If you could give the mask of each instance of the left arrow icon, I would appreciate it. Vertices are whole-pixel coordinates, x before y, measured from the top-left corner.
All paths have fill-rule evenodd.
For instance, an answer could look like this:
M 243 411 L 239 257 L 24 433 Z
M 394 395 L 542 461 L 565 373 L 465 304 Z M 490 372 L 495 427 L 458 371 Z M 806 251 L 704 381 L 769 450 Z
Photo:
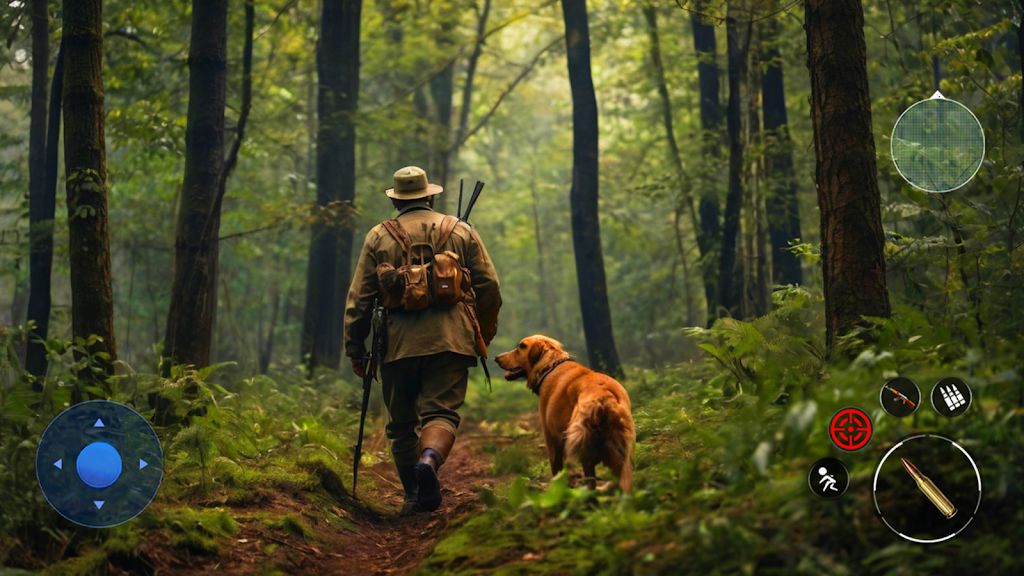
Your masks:
M 58 459 L 55 463 L 54 461 L 54 466 L 62 470 L 62 459 Z

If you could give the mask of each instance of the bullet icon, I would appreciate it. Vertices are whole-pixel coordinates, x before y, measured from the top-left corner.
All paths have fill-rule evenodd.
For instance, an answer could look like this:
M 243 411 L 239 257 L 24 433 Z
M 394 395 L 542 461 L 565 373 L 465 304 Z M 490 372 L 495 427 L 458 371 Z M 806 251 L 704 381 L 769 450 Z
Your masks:
M 918 487 L 925 495 L 947 519 L 951 518 L 957 513 L 957 509 L 933 482 L 926 476 L 921 473 L 914 465 L 904 458 L 901 458 L 904 467 L 907 471 L 914 479 Z
M 972 399 L 972 392 L 970 388 L 963 380 L 953 377 L 941 379 L 932 389 L 931 398 L 932 405 L 939 414 L 949 417 L 955 417 L 961 415 L 969 409 Z

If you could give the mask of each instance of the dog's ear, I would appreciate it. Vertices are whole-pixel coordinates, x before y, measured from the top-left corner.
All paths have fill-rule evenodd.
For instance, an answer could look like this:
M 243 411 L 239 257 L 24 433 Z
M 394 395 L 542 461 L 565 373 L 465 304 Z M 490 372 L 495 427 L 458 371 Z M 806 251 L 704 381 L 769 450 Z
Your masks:
M 531 366 L 537 364 L 543 355 L 547 347 L 546 343 L 539 341 L 535 341 L 530 346 L 528 354 L 528 360 Z

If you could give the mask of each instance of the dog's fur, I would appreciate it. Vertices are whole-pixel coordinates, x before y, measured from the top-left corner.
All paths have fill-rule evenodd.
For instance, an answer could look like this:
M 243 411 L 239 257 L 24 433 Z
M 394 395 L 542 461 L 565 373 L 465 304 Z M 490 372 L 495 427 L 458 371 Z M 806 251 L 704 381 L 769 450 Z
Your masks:
M 540 418 L 552 474 L 556 474 L 562 470 L 567 456 L 582 463 L 587 482 L 592 489 L 596 485 L 595 468 L 599 462 L 608 466 L 618 479 L 619 486 L 625 492 L 632 491 L 632 457 L 635 440 L 635 426 L 631 414 L 631 403 L 626 391 L 621 384 L 609 376 L 595 372 L 573 361 L 564 361 L 548 372 L 552 364 L 570 358 L 558 341 L 537 334 L 521 340 L 517 348 L 495 357 L 497 364 L 504 369 L 506 380 L 527 378 L 527 388 L 538 394 Z

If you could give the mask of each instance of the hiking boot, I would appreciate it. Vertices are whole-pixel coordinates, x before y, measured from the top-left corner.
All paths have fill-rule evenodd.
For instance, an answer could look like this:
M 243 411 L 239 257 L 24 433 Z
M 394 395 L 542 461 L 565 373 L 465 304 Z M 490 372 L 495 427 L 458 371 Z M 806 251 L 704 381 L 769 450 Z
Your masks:
M 442 499 L 437 471 L 444 462 L 451 449 L 455 439 L 452 433 L 440 427 L 432 426 L 423 429 L 420 439 L 420 445 L 422 449 L 421 458 L 414 468 L 417 490 L 417 502 L 422 509 L 431 512 L 436 511 L 440 506 Z
M 423 511 L 417 501 L 417 486 L 415 470 L 413 465 L 396 465 L 399 477 L 403 485 L 404 495 L 403 504 L 399 512 L 399 517 L 405 517 L 413 515 Z

